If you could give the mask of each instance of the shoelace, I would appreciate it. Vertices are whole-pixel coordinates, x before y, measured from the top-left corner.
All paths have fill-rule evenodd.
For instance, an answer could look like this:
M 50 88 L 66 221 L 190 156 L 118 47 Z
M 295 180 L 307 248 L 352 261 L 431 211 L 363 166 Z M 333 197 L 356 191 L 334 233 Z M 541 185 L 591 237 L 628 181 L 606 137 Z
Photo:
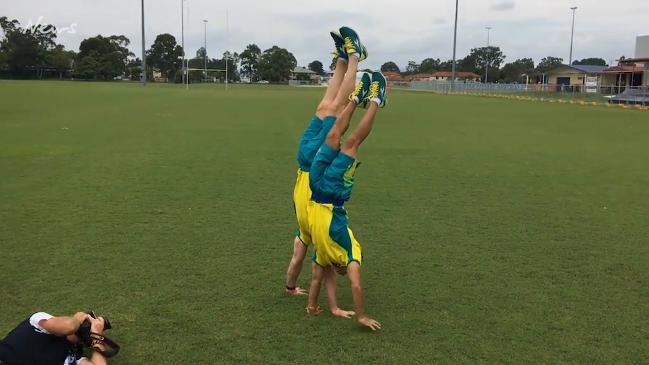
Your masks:
M 368 99 L 370 99 L 375 98 L 379 96 L 380 86 L 378 81 L 374 81 L 376 82 L 372 82 L 370 86 L 370 92 L 367 98 Z
M 359 81 L 359 82 L 356 86 L 354 91 L 351 95 L 350 99 L 357 99 L 363 88 L 363 81 Z
M 344 46 L 345 50 L 349 53 L 351 49 L 351 51 L 357 51 L 353 41 L 350 37 L 345 37 L 344 40 Z

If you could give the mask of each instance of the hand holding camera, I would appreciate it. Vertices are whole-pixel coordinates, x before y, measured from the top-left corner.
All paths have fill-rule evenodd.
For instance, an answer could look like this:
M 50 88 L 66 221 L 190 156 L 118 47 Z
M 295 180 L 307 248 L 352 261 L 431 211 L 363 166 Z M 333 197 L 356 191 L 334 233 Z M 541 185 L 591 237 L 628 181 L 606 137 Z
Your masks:
M 108 358 L 115 356 L 120 351 L 120 346 L 111 339 L 103 335 L 103 332 L 112 328 L 111 324 L 107 317 L 97 316 L 93 310 L 86 313 L 87 317 L 83 321 L 76 334 L 80 338 L 80 342 L 86 347 L 91 348 Z

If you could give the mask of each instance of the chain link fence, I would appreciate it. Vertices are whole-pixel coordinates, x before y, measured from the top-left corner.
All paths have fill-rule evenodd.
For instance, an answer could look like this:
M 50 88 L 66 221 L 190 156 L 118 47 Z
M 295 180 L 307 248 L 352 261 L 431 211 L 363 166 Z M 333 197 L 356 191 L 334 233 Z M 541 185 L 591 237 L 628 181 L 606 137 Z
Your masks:
M 414 81 L 410 82 L 392 82 L 394 88 L 426 91 L 449 94 L 455 93 L 460 94 L 509 96 L 530 99 L 547 99 L 565 101 L 579 101 L 599 103 L 625 104 L 649 106 L 649 86 L 600 85 L 596 86 L 549 84 L 512 84 L 465 82 L 459 81 L 454 84 L 448 81 Z

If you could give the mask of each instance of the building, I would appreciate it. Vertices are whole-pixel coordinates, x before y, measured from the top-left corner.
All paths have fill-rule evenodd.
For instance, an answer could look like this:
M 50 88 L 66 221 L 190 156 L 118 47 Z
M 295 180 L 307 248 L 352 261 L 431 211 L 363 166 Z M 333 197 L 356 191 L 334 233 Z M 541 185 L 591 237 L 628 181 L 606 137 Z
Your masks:
M 618 66 L 610 67 L 604 70 L 599 84 L 604 87 L 614 87 L 618 89 L 623 89 L 630 86 L 633 87 L 638 87 L 643 86 L 643 82 L 647 80 L 645 76 L 644 78 L 645 68 L 634 64 L 631 65 L 620 62 Z
M 320 83 L 320 76 L 313 71 L 304 67 L 298 66 L 291 71 L 290 80 L 307 81 L 315 83 Z
M 599 84 L 601 84 L 601 79 L 603 72 L 609 67 L 605 66 L 585 65 L 562 65 L 547 72 L 547 83 L 551 85 L 556 85 L 557 90 L 576 90 L 581 91 L 585 86 L 594 84 L 595 88 Z
M 623 67 L 632 68 L 632 77 L 626 85 L 635 86 L 649 86 L 649 35 L 642 36 L 638 36 L 636 39 L 635 58 L 626 58 L 622 57 L 618 60 L 619 66 Z M 636 84 L 638 85 L 631 85 Z
M 471 72 L 456 72 L 456 81 L 469 82 L 480 82 L 481 76 Z M 452 71 L 439 71 L 430 75 L 430 78 L 427 80 L 436 81 L 450 81 L 452 78 Z
M 385 72 L 384 74 L 389 81 L 396 82 L 430 81 L 450 81 L 452 77 L 452 72 L 448 71 L 440 71 L 428 74 L 423 73 L 404 76 L 396 72 Z M 456 80 L 461 81 L 480 82 L 480 76 L 474 73 L 468 72 L 456 72 Z

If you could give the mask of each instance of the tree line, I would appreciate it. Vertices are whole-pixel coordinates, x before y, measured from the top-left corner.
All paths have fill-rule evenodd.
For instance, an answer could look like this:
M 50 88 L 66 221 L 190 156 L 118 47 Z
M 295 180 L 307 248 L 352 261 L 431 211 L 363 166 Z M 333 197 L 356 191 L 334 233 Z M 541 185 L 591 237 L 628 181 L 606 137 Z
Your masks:
M 483 82 L 488 67 L 488 81 L 507 83 L 526 82 L 528 76 L 532 82 L 540 81 L 544 74 L 557 67 L 563 65 L 563 58 L 551 56 L 543 58 L 536 66 L 533 58 L 521 58 L 509 63 L 504 62 L 506 57 L 499 47 L 490 46 L 471 49 L 470 53 L 466 57 L 456 61 L 456 71 L 461 72 L 471 72 L 481 76 Z M 443 61 L 433 58 L 426 58 L 419 63 L 410 60 L 405 70 L 401 70 L 395 62 L 390 61 L 383 64 L 381 68 L 382 72 L 397 72 L 404 76 L 419 74 L 429 74 L 439 71 L 452 71 L 452 60 Z M 572 65 L 594 65 L 607 66 L 606 60 L 599 58 L 586 58 L 581 60 L 575 60 Z
M 139 81 L 142 71 L 142 61 L 127 49 L 131 41 L 123 35 L 97 36 L 84 39 L 80 44 L 78 52 L 66 50 L 64 46 L 56 43 L 57 31 L 55 26 L 47 24 L 24 27 L 16 20 L 0 17 L 0 29 L 2 33 L 0 40 L 0 77 L 11 78 L 71 78 L 87 80 L 111 80 L 123 78 Z M 285 48 L 274 46 L 263 51 L 255 44 L 249 44 L 241 53 L 226 51 L 220 58 L 210 58 L 202 46 L 193 57 L 187 59 L 187 67 L 195 70 L 188 73 L 190 82 L 198 82 L 208 77 L 202 71 L 204 67 L 214 70 L 225 70 L 227 65 L 227 79 L 232 82 L 240 81 L 242 76 L 251 82 L 266 81 L 274 83 L 283 83 L 288 81 L 297 63 L 295 56 Z M 475 73 L 484 77 L 485 71 L 489 67 L 489 82 L 521 82 L 524 75 L 534 76 L 542 74 L 563 63 L 563 59 L 556 57 L 544 57 L 537 66 L 531 58 L 523 58 L 504 64 L 505 56 L 498 46 L 473 48 L 466 57 L 457 61 L 457 70 Z M 165 33 L 157 36 L 150 48 L 146 50 L 147 78 L 153 79 L 154 68 L 168 82 L 181 82 L 183 49 L 172 34 Z M 427 58 L 419 63 L 410 61 L 403 72 L 395 62 L 386 62 L 380 69 L 385 72 L 390 71 L 408 75 L 441 71 L 451 71 L 453 61 Z M 323 64 L 317 60 L 309 63 L 308 68 L 320 75 L 325 75 Z M 605 60 L 598 58 L 589 58 L 572 63 L 606 65 Z M 225 71 L 209 73 L 212 78 L 225 79 Z M 305 74 L 297 77 L 306 78 L 311 77 Z M 330 69 L 334 68 L 335 63 L 331 63 Z
M 26 79 L 61 78 L 71 78 L 87 80 L 112 80 L 123 78 L 139 81 L 142 71 L 142 61 L 128 49 L 130 41 L 125 35 L 97 36 L 84 39 L 80 44 L 78 52 L 66 50 L 64 46 L 56 43 L 57 31 L 55 26 L 47 24 L 24 27 L 16 20 L 10 20 L 6 17 L 0 17 L 0 29 L 2 33 L 0 40 L 0 77 Z M 250 44 L 240 53 L 225 52 L 220 58 L 212 58 L 208 56 L 205 48 L 201 47 L 193 57 L 187 57 L 187 68 L 196 69 L 187 74 L 191 82 L 200 81 L 206 77 L 201 69 L 205 68 L 222 71 L 210 73 L 210 77 L 215 77 L 224 80 L 227 63 L 229 81 L 239 81 L 243 75 L 254 81 L 264 80 L 276 83 L 286 82 L 289 78 L 292 70 L 297 66 L 297 60 L 291 52 L 276 45 L 263 51 L 255 44 Z M 153 79 L 154 68 L 165 79 L 170 82 L 180 82 L 182 78 L 182 63 L 183 49 L 171 34 L 166 33 L 158 35 L 146 53 L 148 79 Z

